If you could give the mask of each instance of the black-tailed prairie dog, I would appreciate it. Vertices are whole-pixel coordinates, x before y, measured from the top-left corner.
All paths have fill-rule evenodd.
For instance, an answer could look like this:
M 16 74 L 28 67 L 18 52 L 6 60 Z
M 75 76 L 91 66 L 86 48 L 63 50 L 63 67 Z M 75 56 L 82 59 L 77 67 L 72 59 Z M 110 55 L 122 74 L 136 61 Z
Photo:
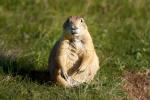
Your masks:
M 94 48 L 93 42 L 84 19 L 78 16 L 71 16 L 64 22 L 63 29 L 63 33 L 59 40 L 57 41 L 52 50 L 50 54 L 48 63 L 50 74 L 51 80 L 65 87 L 72 87 L 77 86 L 83 83 L 90 83 L 91 79 L 92 81 L 99 68 L 99 60 Z

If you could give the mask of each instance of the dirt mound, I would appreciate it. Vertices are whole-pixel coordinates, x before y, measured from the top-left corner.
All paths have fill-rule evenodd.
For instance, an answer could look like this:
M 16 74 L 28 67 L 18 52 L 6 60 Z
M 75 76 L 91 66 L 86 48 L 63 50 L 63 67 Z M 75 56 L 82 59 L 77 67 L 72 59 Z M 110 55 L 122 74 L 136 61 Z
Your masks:
M 146 71 L 138 72 L 125 72 L 123 79 L 124 81 L 125 79 L 125 83 L 123 84 L 123 88 L 126 92 L 127 90 L 128 95 L 128 99 L 131 100 L 150 100 L 150 70 L 144 70 Z

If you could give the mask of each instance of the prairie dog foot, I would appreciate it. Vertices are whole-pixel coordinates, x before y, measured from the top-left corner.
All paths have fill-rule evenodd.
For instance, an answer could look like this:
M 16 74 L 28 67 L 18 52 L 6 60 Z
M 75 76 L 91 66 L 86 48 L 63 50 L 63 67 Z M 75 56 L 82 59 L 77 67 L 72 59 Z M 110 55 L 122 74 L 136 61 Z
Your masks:
M 70 83 L 71 87 L 74 87 L 80 85 L 81 83 L 75 80 L 70 77 L 68 77 L 69 85 Z
M 78 86 L 80 83 L 81 85 L 81 83 L 75 80 L 68 76 L 68 74 L 63 70 L 62 69 L 62 73 L 61 73 L 64 78 L 68 83 L 71 87 Z

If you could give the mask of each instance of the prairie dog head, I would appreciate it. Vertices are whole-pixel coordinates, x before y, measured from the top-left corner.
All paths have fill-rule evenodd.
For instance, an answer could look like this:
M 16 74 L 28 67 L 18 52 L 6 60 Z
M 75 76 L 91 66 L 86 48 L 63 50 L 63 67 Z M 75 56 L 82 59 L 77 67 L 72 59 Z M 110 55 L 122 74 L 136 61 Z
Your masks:
M 72 37 L 78 37 L 83 35 L 86 34 L 88 29 L 87 30 L 87 26 L 83 18 L 78 16 L 69 16 L 71 17 L 67 17 L 69 18 L 65 21 L 63 25 L 64 35 L 68 35 Z

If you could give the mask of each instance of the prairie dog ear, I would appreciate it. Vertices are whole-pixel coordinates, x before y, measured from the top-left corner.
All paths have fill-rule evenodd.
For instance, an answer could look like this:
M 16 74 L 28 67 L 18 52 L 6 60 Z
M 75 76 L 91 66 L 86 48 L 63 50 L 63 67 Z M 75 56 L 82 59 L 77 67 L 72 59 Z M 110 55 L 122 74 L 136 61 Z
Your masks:
M 80 17 L 84 19 L 84 20 L 88 17 L 85 15 L 81 15 Z
M 84 19 L 84 15 L 79 15 L 81 16 L 79 17 Z

